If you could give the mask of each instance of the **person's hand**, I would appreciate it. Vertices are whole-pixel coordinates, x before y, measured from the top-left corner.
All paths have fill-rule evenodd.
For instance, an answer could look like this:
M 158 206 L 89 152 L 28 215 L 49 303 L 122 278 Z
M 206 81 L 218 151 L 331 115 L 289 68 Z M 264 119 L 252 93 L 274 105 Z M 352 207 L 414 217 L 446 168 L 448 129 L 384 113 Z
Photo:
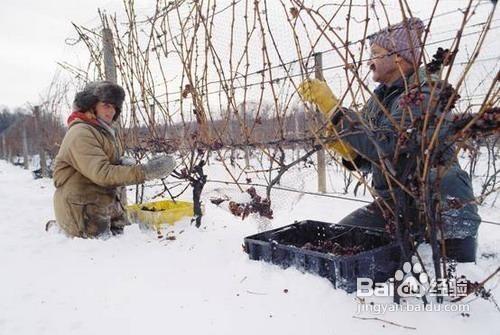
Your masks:
M 143 165 L 143 168 L 146 180 L 150 180 L 167 177 L 174 170 L 175 166 L 175 162 L 172 156 L 168 155 L 160 156 L 153 158 Z
M 339 102 L 325 81 L 323 81 L 316 79 L 309 79 L 304 81 L 300 84 L 298 88 L 298 92 L 301 97 L 304 101 L 310 102 L 315 104 L 322 113 L 328 116 L 333 109 L 339 104 Z
M 120 165 L 127 166 L 132 166 L 137 164 L 136 160 L 134 158 L 127 156 L 122 156 L 120 159 Z
M 338 106 L 339 102 L 329 87 L 326 82 L 316 79 L 309 79 L 301 83 L 298 88 L 298 92 L 303 100 L 316 104 L 318 108 L 325 116 L 330 117 L 330 114 L 334 108 Z M 340 140 L 336 140 L 327 144 L 328 148 L 333 150 L 346 160 L 351 161 L 357 157 L 357 153 L 345 142 Z M 335 135 L 335 131 L 332 129 L 333 125 L 329 125 L 327 132 L 327 136 Z

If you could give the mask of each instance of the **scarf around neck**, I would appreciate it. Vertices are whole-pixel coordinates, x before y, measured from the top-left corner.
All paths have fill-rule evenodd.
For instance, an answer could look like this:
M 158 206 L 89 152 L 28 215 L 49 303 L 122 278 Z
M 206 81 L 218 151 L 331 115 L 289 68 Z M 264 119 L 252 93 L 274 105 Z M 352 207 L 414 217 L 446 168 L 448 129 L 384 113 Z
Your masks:
M 112 135 L 113 138 L 115 138 L 115 130 L 108 124 L 103 120 L 97 117 L 91 112 L 81 112 L 75 111 L 70 114 L 67 120 L 68 128 L 76 122 L 80 121 L 96 126 L 102 128 Z

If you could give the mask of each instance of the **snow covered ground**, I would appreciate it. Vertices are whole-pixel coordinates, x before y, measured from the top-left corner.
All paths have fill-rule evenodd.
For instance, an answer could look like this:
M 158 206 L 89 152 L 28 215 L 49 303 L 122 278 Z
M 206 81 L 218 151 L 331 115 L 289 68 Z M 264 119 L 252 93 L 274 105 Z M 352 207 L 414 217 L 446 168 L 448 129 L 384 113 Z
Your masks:
M 274 221 L 251 216 L 244 221 L 235 217 L 225 209 L 210 203 L 209 198 L 217 194 L 238 195 L 236 187 L 209 182 L 204 192 L 205 214 L 202 227 L 198 230 L 187 219 L 166 230 L 175 240 L 158 239 L 153 231 L 141 231 L 137 225 L 128 226 L 123 235 L 105 240 L 70 239 L 55 231 L 44 232 L 45 223 L 53 218 L 52 199 L 54 188 L 50 179 L 33 180 L 30 172 L 0 160 L 0 334 L 204 334 L 430 334 L 439 333 L 462 334 L 500 334 L 500 311 L 492 302 L 474 297 L 465 299 L 469 309 L 466 316 L 459 312 L 412 312 L 388 311 L 384 314 L 364 312 L 358 314 L 359 301 L 355 295 L 336 289 L 325 279 L 290 268 L 285 270 L 269 264 L 249 260 L 242 248 L 243 238 L 256 232 L 289 224 L 295 220 L 312 219 L 334 222 L 363 204 L 296 193 L 273 191 Z M 460 264 L 457 271 L 472 280 L 482 281 L 500 265 L 500 226 L 481 224 L 477 264 Z M 316 186 L 315 171 L 310 169 L 296 169 L 285 175 L 282 185 L 305 190 L 314 190 Z M 209 178 L 229 180 L 221 165 L 214 164 L 209 167 Z M 498 208 L 482 207 L 481 212 L 483 219 L 500 221 Z M 331 171 L 329 190 L 340 192 L 340 176 Z M 486 285 L 500 301 L 499 275 Z M 390 306 L 391 298 L 374 298 L 365 302 Z M 429 251 L 424 248 L 425 262 L 430 262 Z M 368 319 L 375 317 L 395 324 Z

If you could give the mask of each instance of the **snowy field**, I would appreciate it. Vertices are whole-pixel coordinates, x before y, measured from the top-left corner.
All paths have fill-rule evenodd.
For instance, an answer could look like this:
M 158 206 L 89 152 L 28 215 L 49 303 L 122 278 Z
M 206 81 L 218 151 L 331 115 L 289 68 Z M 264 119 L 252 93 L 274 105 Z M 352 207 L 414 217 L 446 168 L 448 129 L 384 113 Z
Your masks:
M 163 231 L 176 240 L 158 239 L 154 231 L 143 231 L 136 225 L 128 226 L 123 235 L 105 240 L 70 239 L 55 231 L 44 232 L 45 223 L 54 217 L 52 206 L 53 185 L 50 179 L 34 180 L 30 172 L 0 160 L 0 334 L 252 334 L 500 334 L 500 310 L 490 301 L 474 297 L 465 299 L 469 311 L 465 316 L 460 312 L 414 312 L 388 311 L 384 314 L 357 312 L 360 304 L 355 295 L 334 289 L 328 280 L 290 268 L 285 270 L 269 264 L 249 260 L 242 248 L 243 238 L 262 230 L 284 226 L 302 218 L 335 222 L 362 204 L 355 202 L 281 191 L 273 191 L 274 220 L 262 219 L 252 216 L 243 221 L 229 213 L 223 204 L 219 207 L 211 203 L 208 198 L 223 194 L 242 200 L 235 186 L 208 183 L 203 195 L 205 210 L 202 227 L 198 230 L 187 219 Z M 500 265 L 500 226 L 481 224 L 477 264 L 459 264 L 458 272 L 475 281 L 482 281 Z M 316 185 L 314 168 L 294 169 L 285 175 L 282 185 L 297 189 L 315 191 Z M 208 169 L 209 179 L 229 180 L 229 176 L 216 161 Z M 341 175 L 330 170 L 328 188 L 330 193 L 342 192 Z M 481 208 L 482 219 L 500 221 L 498 210 L 487 205 Z M 500 301 L 499 275 L 485 285 Z M 364 303 L 390 304 L 391 299 L 375 298 Z M 430 265 L 430 248 L 423 246 L 424 261 Z M 129 194 L 129 202 L 133 199 L 133 189 Z M 148 195 L 154 194 L 156 190 L 148 189 Z M 264 189 L 258 189 L 259 194 L 264 194 Z

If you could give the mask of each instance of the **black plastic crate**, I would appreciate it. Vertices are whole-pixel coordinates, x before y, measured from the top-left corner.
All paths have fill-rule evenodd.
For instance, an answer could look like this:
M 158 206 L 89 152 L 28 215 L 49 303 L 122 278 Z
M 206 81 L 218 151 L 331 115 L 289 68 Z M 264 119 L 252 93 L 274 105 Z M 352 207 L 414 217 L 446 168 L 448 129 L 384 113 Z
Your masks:
M 246 250 L 251 260 L 261 260 L 285 267 L 294 266 L 302 270 L 317 274 L 330 280 L 335 288 L 340 288 L 350 293 L 356 291 L 357 277 L 369 278 L 376 282 L 384 282 L 393 276 L 400 264 L 400 247 L 384 233 L 368 230 L 364 228 L 352 227 L 317 221 L 307 220 L 283 227 L 246 237 L 244 241 Z M 306 244 L 315 246 L 321 243 L 333 243 L 348 248 L 358 245 L 363 246 L 363 251 L 350 255 L 342 255 L 323 252 L 304 248 Z

